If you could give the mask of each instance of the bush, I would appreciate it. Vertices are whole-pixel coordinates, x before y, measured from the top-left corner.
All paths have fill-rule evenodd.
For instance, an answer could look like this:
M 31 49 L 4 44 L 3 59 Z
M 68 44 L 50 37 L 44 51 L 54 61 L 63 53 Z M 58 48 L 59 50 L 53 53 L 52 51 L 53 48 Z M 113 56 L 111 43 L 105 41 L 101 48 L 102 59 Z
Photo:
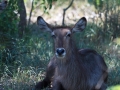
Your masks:
M 0 66 L 1 70 L 0 73 L 0 77 L 3 71 L 4 73 L 5 65 L 13 65 L 14 63 L 15 58 L 13 57 L 15 53 L 13 49 L 17 48 L 16 47 L 15 44 L 16 43 L 16 39 L 18 36 L 18 25 L 19 19 L 16 13 L 14 12 L 17 11 L 17 0 L 10 0 L 6 8 L 4 9 L 3 10 L 0 14 L 0 43 L 1 41 L 0 46 L 0 57 L 1 55 L 0 59 L 0 63 L 1 61 Z

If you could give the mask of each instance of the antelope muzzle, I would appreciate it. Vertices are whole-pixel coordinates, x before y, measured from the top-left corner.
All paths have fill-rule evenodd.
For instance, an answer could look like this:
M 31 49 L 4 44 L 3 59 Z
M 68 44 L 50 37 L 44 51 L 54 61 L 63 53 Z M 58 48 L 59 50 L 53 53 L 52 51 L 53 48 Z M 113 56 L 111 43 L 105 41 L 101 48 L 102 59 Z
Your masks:
M 57 58 L 64 58 L 66 54 L 66 52 L 64 48 L 57 48 L 56 50 L 56 54 Z

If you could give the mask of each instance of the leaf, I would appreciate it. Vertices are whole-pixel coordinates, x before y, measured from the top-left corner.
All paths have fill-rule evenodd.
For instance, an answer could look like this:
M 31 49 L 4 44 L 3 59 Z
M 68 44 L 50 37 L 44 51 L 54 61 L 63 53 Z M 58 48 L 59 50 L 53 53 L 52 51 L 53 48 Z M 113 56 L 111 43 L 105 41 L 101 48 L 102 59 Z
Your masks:
M 52 8 L 52 4 L 50 4 L 49 7 L 50 10 Z

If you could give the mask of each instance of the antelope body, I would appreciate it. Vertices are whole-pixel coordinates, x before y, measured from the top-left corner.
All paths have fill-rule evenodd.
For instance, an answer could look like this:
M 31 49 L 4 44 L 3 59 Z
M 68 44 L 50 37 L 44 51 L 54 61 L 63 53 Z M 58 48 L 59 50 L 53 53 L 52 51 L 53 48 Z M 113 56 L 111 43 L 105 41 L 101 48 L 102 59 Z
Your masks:
M 50 27 L 49 24 L 46 23 L 43 18 L 39 16 L 37 19 L 37 23 L 39 27 L 41 30 L 50 32 L 52 37 L 54 40 L 54 52 L 55 54 L 50 61 L 47 68 L 46 72 L 46 76 L 43 80 L 36 84 L 35 88 L 38 90 L 40 90 L 52 84 L 52 85 L 51 89 L 54 90 L 106 90 L 107 86 L 106 81 L 107 83 L 107 78 L 108 74 L 107 71 L 107 67 L 102 56 L 99 55 L 96 51 L 89 49 L 80 49 L 82 50 L 77 49 L 77 48 L 73 40 L 72 41 L 72 37 L 75 32 L 79 32 L 84 30 L 86 26 L 87 21 L 85 17 L 81 18 L 75 25 L 73 28 L 63 26 L 59 27 Z

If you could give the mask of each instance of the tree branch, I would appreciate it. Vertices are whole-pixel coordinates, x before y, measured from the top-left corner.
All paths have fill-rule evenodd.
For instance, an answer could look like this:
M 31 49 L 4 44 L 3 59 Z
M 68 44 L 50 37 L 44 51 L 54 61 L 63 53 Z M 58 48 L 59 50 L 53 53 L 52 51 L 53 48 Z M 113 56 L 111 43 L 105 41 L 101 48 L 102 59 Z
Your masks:
M 18 7 L 18 12 L 20 15 L 20 19 L 18 27 L 19 27 L 19 36 L 21 39 L 24 33 L 27 22 L 26 17 L 26 10 L 24 2 L 24 0 L 18 0 L 18 5 L 19 9 Z M 10 1 L 12 2 L 13 0 Z
M 32 0 L 32 4 L 30 13 L 28 23 L 28 27 L 30 25 L 32 13 L 34 8 L 34 0 Z
M 70 8 L 73 3 L 74 0 L 72 0 L 68 7 L 64 9 L 63 10 L 63 16 L 62 25 L 64 26 L 65 25 L 64 20 L 65 22 L 65 16 L 66 10 Z

